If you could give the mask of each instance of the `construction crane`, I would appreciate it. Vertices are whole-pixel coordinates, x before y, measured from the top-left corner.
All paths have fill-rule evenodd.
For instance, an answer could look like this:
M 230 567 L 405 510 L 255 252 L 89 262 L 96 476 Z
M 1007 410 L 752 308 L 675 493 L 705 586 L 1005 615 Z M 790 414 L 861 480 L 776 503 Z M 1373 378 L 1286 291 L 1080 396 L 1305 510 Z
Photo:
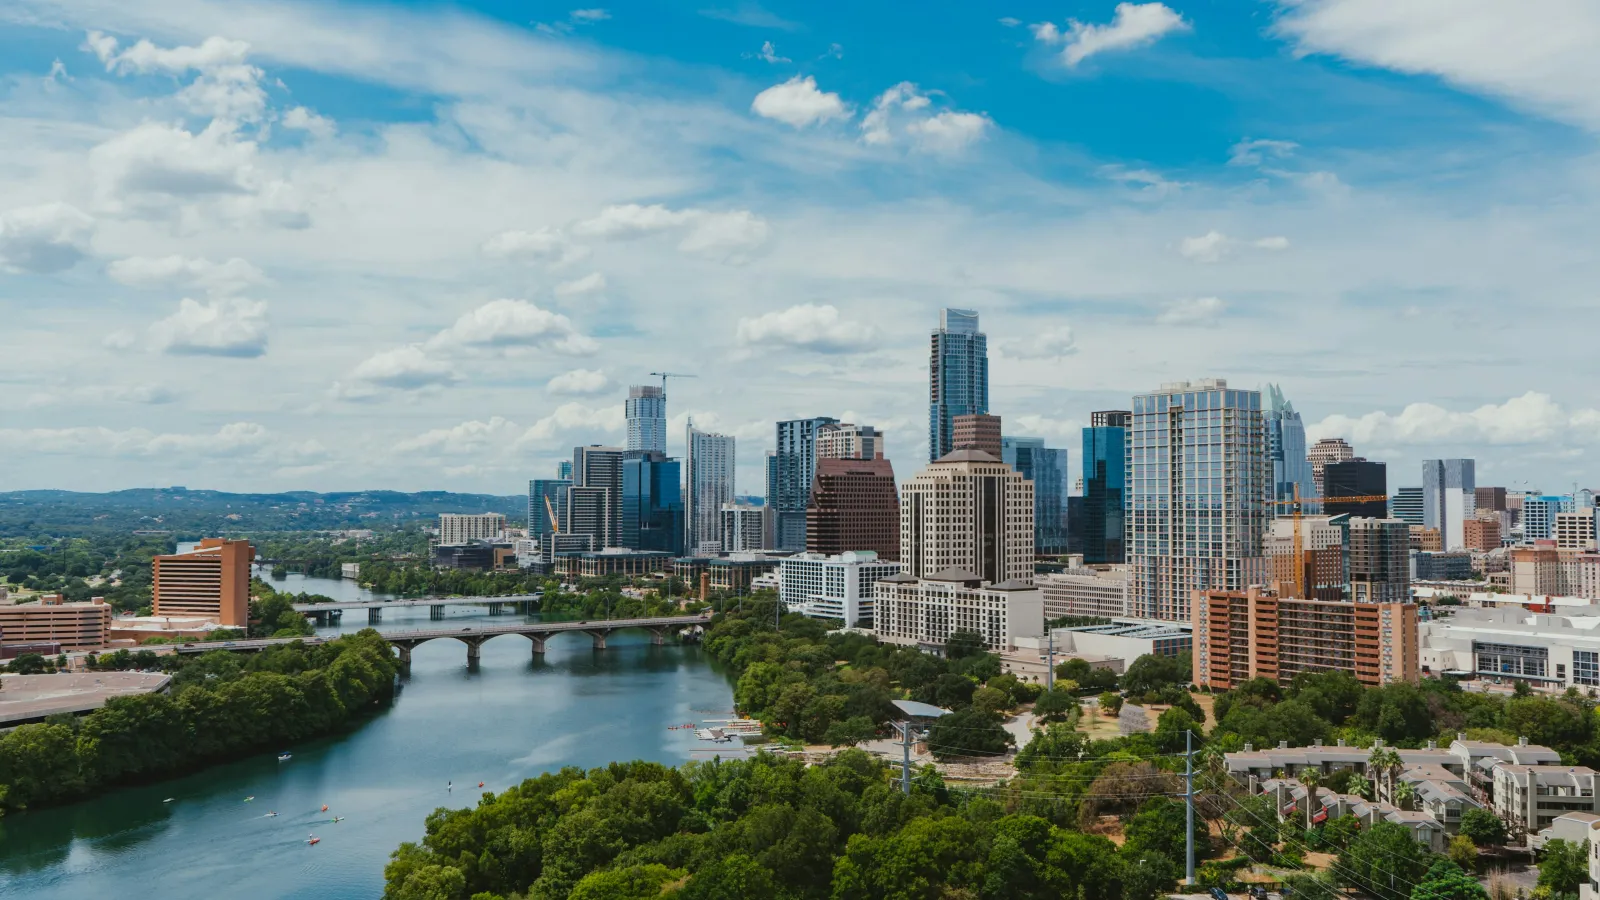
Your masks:
M 1306 583 L 1302 529 L 1303 507 L 1306 502 L 1337 503 L 1356 503 L 1388 501 L 1388 495 L 1361 495 L 1314 498 L 1304 498 L 1300 497 L 1299 484 L 1294 485 L 1294 495 L 1292 499 L 1266 501 L 1269 506 L 1292 506 L 1294 510 L 1290 513 L 1293 523 L 1293 557 L 1295 585 L 1298 597 L 1302 599 L 1310 599 Z
M 545 494 L 543 498 L 551 524 L 553 534 L 560 535 L 559 524 L 548 494 Z
M 662 391 L 664 400 L 666 393 L 667 380 L 669 377 L 688 378 L 695 378 L 695 375 L 683 373 L 676 373 L 661 371 L 663 372 L 651 372 L 650 375 L 660 377 L 662 381 Z

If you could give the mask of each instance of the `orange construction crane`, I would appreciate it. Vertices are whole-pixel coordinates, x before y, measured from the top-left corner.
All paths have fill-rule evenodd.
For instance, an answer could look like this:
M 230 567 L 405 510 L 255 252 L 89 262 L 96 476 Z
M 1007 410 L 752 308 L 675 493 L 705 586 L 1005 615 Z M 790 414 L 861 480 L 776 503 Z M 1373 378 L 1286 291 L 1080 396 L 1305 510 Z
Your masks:
M 1298 483 L 1294 487 L 1294 495 L 1292 499 L 1266 501 L 1269 506 L 1292 506 L 1294 510 L 1290 513 L 1293 523 L 1293 558 L 1296 590 L 1300 599 L 1309 599 L 1308 588 L 1306 584 L 1303 543 L 1301 523 L 1304 504 L 1310 502 L 1331 503 L 1354 503 L 1388 501 L 1388 495 L 1364 495 L 1312 498 L 1301 498 Z
M 545 494 L 543 498 L 550 520 L 553 534 L 560 535 L 559 524 L 548 494 Z

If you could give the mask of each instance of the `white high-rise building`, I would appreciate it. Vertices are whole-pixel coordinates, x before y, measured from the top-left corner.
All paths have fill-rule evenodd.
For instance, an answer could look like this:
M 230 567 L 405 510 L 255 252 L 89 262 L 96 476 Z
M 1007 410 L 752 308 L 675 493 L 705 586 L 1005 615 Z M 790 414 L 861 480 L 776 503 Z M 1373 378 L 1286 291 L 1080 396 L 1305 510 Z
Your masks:
M 627 436 L 626 449 L 632 451 L 653 451 L 666 455 L 666 400 L 663 386 L 631 386 L 625 405 Z
M 723 504 L 721 508 L 721 553 L 755 552 L 764 549 L 767 537 L 766 520 L 767 506 L 736 502 Z
M 483 514 L 440 514 L 439 519 L 439 544 L 443 546 L 455 546 L 464 545 L 474 541 L 492 539 L 499 535 L 505 527 L 506 517 L 498 513 L 485 513 Z
M 825 424 L 817 429 L 816 454 L 818 459 L 828 458 L 843 459 L 881 459 L 885 458 L 884 434 L 873 427 L 848 423 Z
M 812 617 L 842 620 L 847 627 L 871 627 L 873 623 L 873 584 L 880 579 L 898 574 L 900 566 L 897 562 L 880 561 L 874 551 L 853 551 L 833 556 L 811 553 L 804 553 L 784 559 L 778 569 L 780 599 L 786 610 Z
M 684 503 L 686 549 L 692 555 L 713 555 L 725 551 L 722 508 L 735 500 L 735 437 L 698 430 L 691 423 L 686 429 L 686 465 Z
M 1268 563 L 1263 551 L 1273 487 L 1259 391 L 1230 389 L 1222 378 L 1165 384 L 1156 392 L 1135 396 L 1127 444 L 1127 559 L 1133 570 L 1132 615 L 1142 618 L 1189 622 L 1191 596 L 1195 590 L 1241 590 L 1267 581 Z
M 1475 461 L 1471 459 L 1423 460 L 1423 514 L 1425 527 L 1439 529 L 1444 551 L 1465 550 L 1464 522 L 1475 517 L 1476 500 Z
M 1015 469 L 982 451 L 966 449 L 953 452 L 930 464 L 901 487 L 901 558 L 905 574 L 920 579 L 950 570 L 960 570 L 986 583 L 1017 582 L 1032 585 L 1034 572 L 1034 486 Z

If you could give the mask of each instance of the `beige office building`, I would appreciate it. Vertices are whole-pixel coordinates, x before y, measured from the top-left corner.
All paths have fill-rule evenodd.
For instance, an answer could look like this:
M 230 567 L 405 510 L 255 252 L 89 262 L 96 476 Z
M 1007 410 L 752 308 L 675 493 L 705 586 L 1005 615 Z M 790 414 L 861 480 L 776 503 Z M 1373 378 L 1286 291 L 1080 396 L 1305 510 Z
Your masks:
M 113 609 L 100 597 L 90 602 L 68 603 L 59 595 L 47 595 L 34 602 L 15 604 L 0 602 L 0 644 L 58 643 L 64 652 L 100 649 L 106 645 Z
M 967 449 L 955 451 L 930 464 L 902 486 L 900 508 L 900 557 L 905 574 L 919 579 L 952 569 L 974 574 L 979 580 L 995 584 L 1010 581 L 1031 585 L 1034 579 L 1034 486 L 1017 471 L 985 452 Z

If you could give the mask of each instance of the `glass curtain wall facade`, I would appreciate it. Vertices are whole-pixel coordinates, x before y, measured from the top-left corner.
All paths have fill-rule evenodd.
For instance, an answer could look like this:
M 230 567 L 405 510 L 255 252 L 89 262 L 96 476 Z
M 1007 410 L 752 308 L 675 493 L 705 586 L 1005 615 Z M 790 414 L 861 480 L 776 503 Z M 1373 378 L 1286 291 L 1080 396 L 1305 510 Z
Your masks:
M 1067 450 L 1045 447 L 1043 439 L 1037 438 L 1003 436 L 1001 440 L 1002 461 L 1011 466 L 1035 485 L 1035 547 L 1037 553 L 1055 555 L 1068 552 L 1067 513 L 1069 486 Z
M 1132 415 L 1126 411 L 1098 411 L 1091 414 L 1091 426 L 1083 430 L 1081 471 L 1083 495 L 1078 506 L 1082 508 L 1081 522 L 1071 525 L 1075 534 L 1080 535 L 1081 546 L 1073 548 L 1073 552 L 1082 552 L 1088 564 L 1121 564 L 1126 558 L 1124 521 L 1126 493 L 1126 438 Z
M 776 427 L 776 449 L 767 459 L 767 501 L 773 512 L 775 549 L 801 551 L 806 548 L 806 518 L 816 466 L 818 431 L 824 425 L 837 424 L 839 420 L 831 417 L 779 421 Z
M 1279 386 L 1267 384 L 1269 404 L 1264 413 L 1269 458 L 1271 462 L 1275 500 L 1293 500 L 1297 486 L 1302 499 L 1316 497 L 1318 490 L 1308 458 L 1305 431 L 1301 416 L 1285 398 Z
M 988 413 L 988 376 L 986 335 L 979 330 L 979 319 L 977 311 L 947 308 L 941 311 L 940 327 L 931 333 L 930 352 L 930 392 L 929 459 L 933 462 L 953 450 L 952 420 L 955 416 Z
M 666 453 L 666 400 L 663 387 L 647 386 L 631 386 L 625 408 L 627 436 L 626 450 Z
M 1128 452 L 1128 558 L 1133 567 L 1132 613 L 1142 618 L 1190 621 L 1191 595 L 1198 590 L 1241 590 L 1266 581 L 1267 563 L 1262 546 L 1270 517 L 1267 502 L 1273 492 L 1272 469 L 1267 456 L 1260 392 L 1229 389 L 1221 378 L 1164 385 L 1160 391 L 1135 397 Z
M 679 461 L 654 452 L 630 453 L 623 463 L 622 486 L 621 546 L 633 549 L 662 551 L 682 556 L 684 514 L 681 494 Z
M 530 538 L 536 540 L 559 530 L 559 523 L 566 519 L 567 492 L 572 482 L 562 479 L 536 479 L 529 482 L 528 533 Z
M 685 532 L 686 552 L 693 554 L 713 554 L 727 550 L 721 512 L 723 506 L 735 501 L 735 479 L 736 443 L 732 436 L 702 431 L 690 424 L 686 430 L 686 461 Z

